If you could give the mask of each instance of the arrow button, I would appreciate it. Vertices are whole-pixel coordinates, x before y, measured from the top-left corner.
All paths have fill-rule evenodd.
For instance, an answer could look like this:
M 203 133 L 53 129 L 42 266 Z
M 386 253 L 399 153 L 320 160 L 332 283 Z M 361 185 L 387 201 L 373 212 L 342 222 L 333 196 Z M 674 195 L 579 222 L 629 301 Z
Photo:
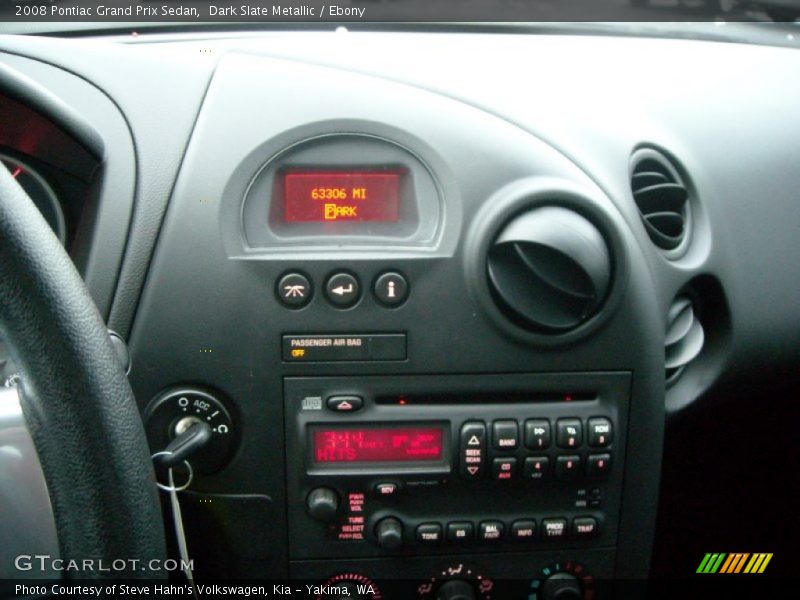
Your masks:
M 468 479 L 478 479 L 483 477 L 486 463 L 486 441 L 487 431 L 485 423 L 478 421 L 471 421 L 462 425 L 460 432 L 460 472 L 462 477 Z
M 359 396 L 332 396 L 326 399 L 326 405 L 328 409 L 335 412 L 346 413 L 358 411 L 363 407 L 363 399 Z
M 359 283 L 355 276 L 344 272 L 334 274 L 328 278 L 325 289 L 326 297 L 330 303 L 339 308 L 347 308 L 356 304 L 360 296 L 360 288 Z

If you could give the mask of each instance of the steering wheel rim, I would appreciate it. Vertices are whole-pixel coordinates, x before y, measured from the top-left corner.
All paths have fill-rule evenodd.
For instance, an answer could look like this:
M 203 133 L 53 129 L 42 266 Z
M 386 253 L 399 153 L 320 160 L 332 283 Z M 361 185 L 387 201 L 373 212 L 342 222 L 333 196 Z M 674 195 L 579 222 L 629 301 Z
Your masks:
M 156 562 L 166 558 L 163 524 L 153 469 L 142 423 L 130 385 L 115 355 L 105 325 L 72 262 L 37 209 L 4 166 L 0 165 L 0 332 L 7 341 L 11 353 L 24 375 L 19 387 L 20 404 L 39 457 L 53 509 L 62 560 L 93 565 L 85 571 L 65 571 L 64 576 L 84 579 L 107 578 L 150 578 L 164 576 Z M 114 570 L 100 570 L 100 564 L 107 567 L 116 561 Z

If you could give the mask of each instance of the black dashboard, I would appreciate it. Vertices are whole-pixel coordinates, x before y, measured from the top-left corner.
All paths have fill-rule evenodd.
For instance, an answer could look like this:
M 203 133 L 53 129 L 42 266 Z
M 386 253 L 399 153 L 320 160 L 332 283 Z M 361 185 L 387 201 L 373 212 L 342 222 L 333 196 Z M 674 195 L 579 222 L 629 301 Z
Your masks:
M 800 356 L 800 270 L 797 266 L 800 104 L 800 55 L 796 49 L 709 41 L 602 36 L 337 31 L 251 34 L 156 34 L 75 39 L 0 36 L 0 120 L 33 125 L 2 130 L 0 157 L 36 162 L 43 179 L 63 182 L 64 239 L 109 327 L 127 341 L 133 386 L 154 452 L 195 419 L 211 424 L 214 440 L 193 463 L 196 477 L 182 498 L 198 578 L 292 578 L 347 584 L 400 579 L 385 598 L 552 598 L 561 585 L 589 599 L 595 580 L 643 580 L 651 570 L 666 422 L 693 409 L 709 391 L 753 382 L 795 380 Z M 24 132 L 45 131 L 32 147 Z

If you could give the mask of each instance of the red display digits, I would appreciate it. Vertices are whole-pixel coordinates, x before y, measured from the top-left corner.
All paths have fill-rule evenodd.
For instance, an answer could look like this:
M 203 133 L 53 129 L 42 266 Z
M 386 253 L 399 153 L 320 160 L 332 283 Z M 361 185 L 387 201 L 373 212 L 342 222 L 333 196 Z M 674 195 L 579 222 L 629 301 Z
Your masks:
M 439 461 L 443 455 L 443 430 L 439 427 L 408 427 L 406 428 L 345 428 L 318 429 L 313 432 L 313 451 L 314 461 L 318 463 L 357 462 L 394 462 Z
M 306 171 L 301 172 L 293 171 L 283 175 L 284 191 L 284 218 L 286 222 L 317 222 L 362 221 L 397 222 L 399 217 L 400 189 L 400 172 L 396 171 L 381 172 L 361 171 L 332 172 Z

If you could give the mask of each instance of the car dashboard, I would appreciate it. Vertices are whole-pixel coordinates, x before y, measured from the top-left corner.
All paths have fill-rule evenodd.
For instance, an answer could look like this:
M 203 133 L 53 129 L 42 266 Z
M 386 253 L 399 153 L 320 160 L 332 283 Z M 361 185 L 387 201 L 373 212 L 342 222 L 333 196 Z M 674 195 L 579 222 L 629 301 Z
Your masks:
M 715 389 L 795 380 L 800 348 L 800 272 L 796 265 L 800 95 L 800 58 L 797 49 L 716 41 L 599 35 L 349 31 L 341 27 L 332 32 L 148 33 L 91 38 L 0 36 L 0 118 L 4 122 L 0 158 L 48 183 L 60 216 L 53 220 L 110 328 L 128 345 L 130 377 L 153 453 L 196 420 L 212 426 L 212 442 L 192 459 L 193 484 L 180 495 L 197 579 L 288 577 L 332 585 L 385 585 L 382 598 L 588 598 L 604 580 L 643 580 L 651 573 L 666 424 L 697 409 Z

